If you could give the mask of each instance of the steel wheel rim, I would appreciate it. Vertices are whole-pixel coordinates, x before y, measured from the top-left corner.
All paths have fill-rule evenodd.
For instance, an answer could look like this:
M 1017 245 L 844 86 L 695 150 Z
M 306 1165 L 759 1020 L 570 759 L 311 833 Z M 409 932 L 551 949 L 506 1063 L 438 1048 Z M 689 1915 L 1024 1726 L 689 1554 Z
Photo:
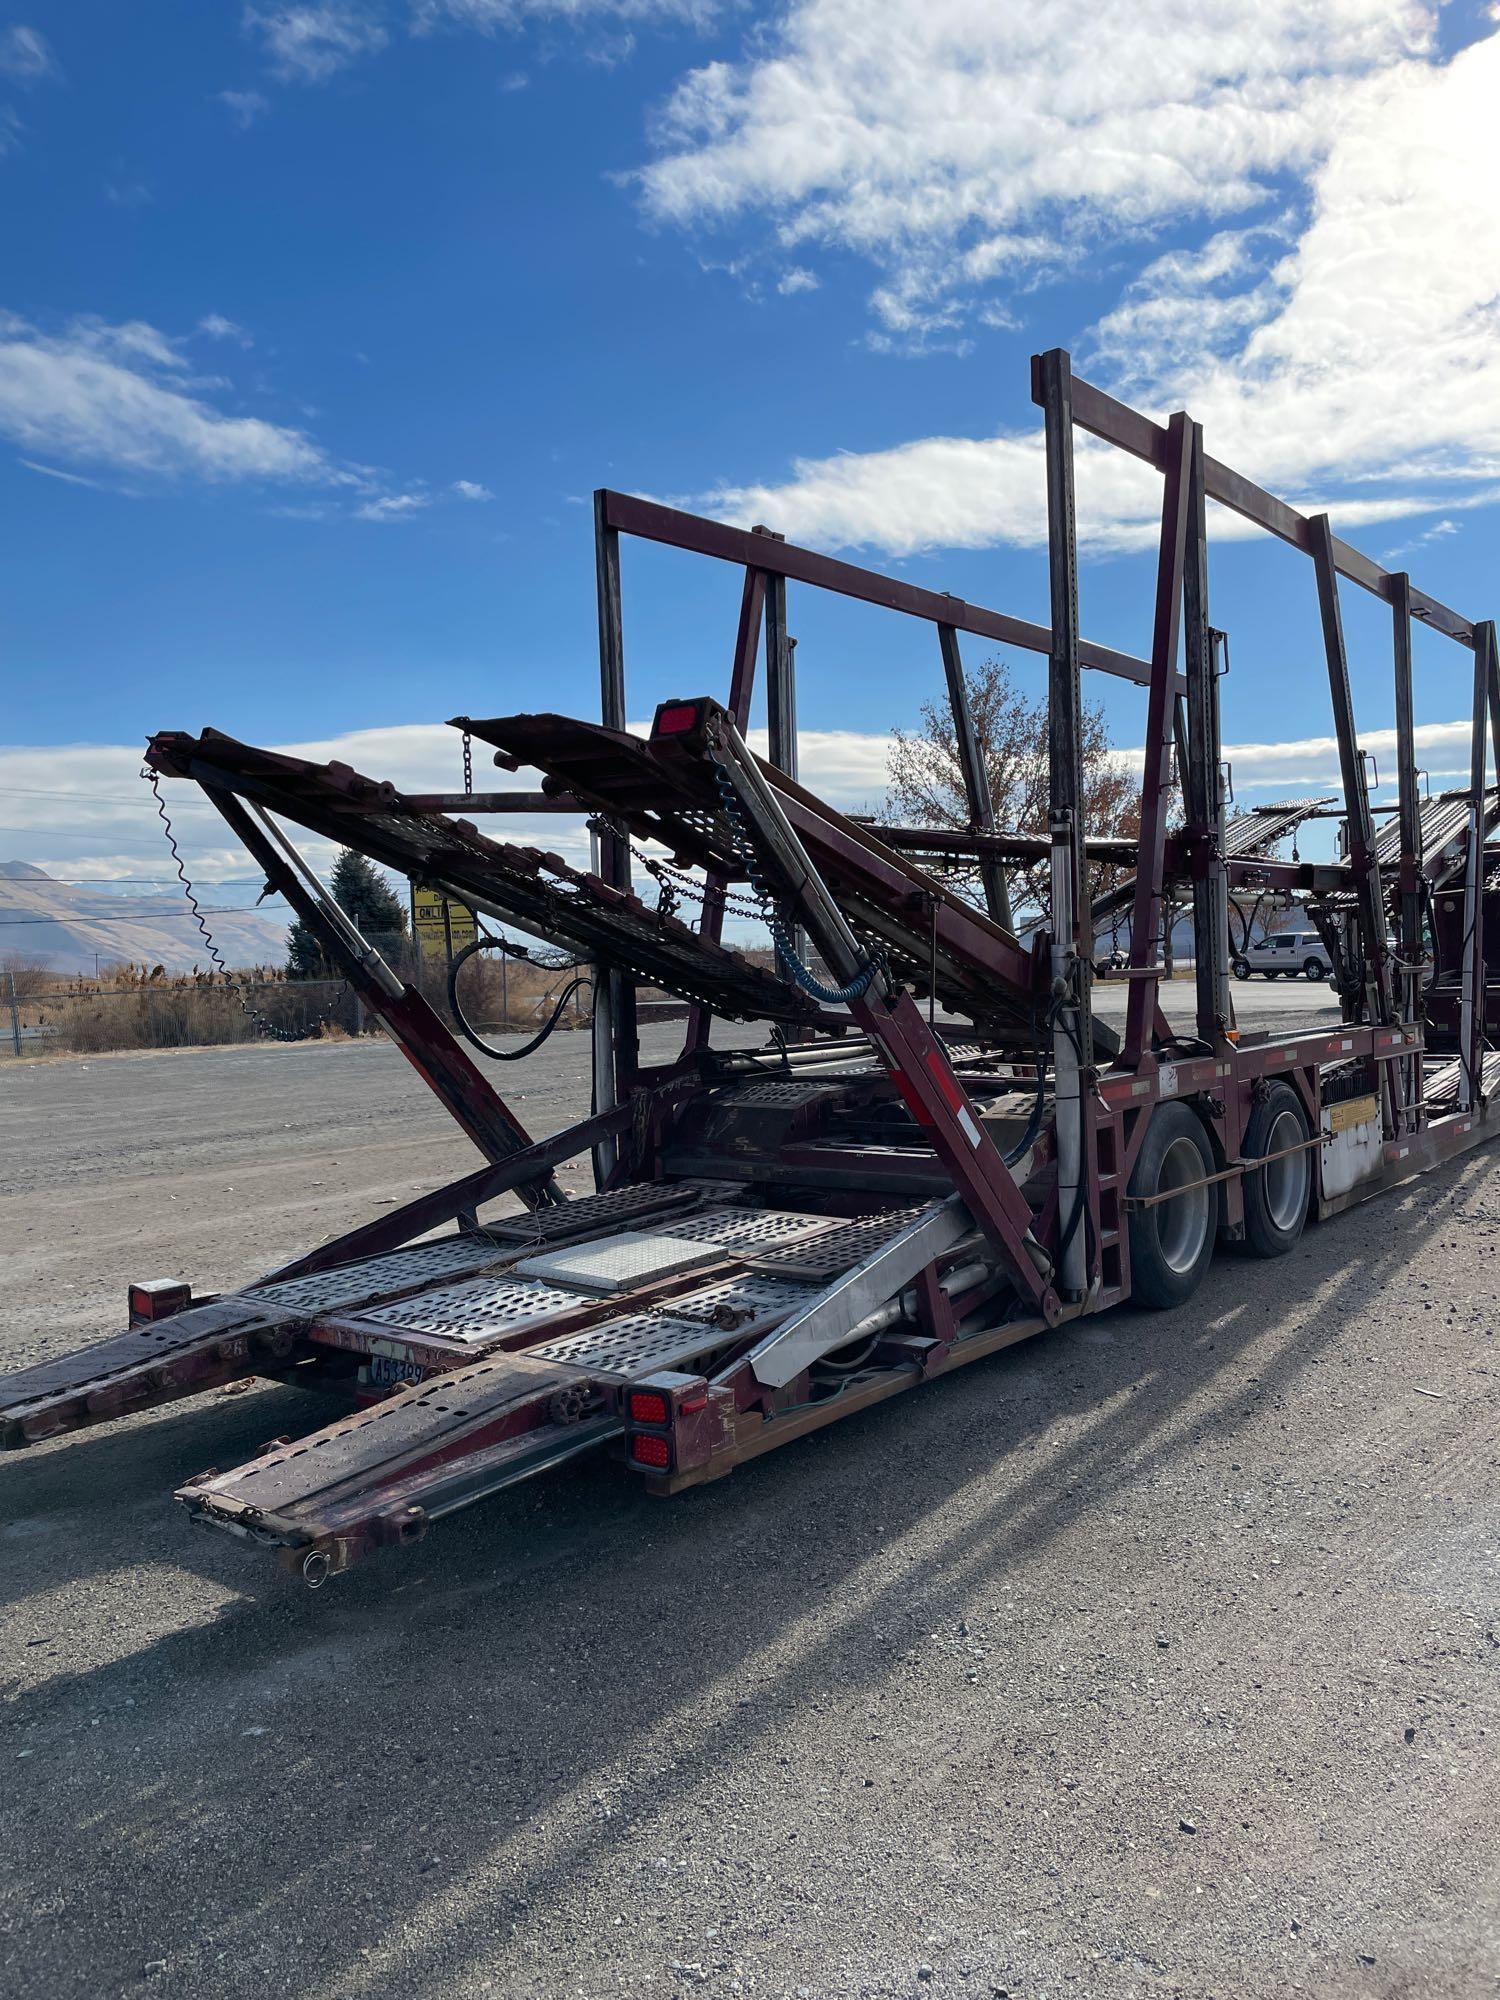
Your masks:
M 1268 1218 L 1278 1231 L 1294 1228 L 1306 1205 L 1310 1170 L 1309 1153 L 1304 1149 L 1271 1163 L 1261 1170 L 1264 1183 L 1264 1202 Z M 1288 1107 L 1274 1119 L 1267 1135 L 1264 1151 L 1268 1156 L 1299 1145 L 1305 1135 L 1301 1121 L 1296 1112 Z
M 1180 1275 L 1193 1269 L 1200 1257 L 1209 1229 L 1209 1189 L 1205 1186 L 1190 1187 L 1190 1182 L 1202 1182 L 1206 1171 L 1200 1151 L 1192 1139 L 1184 1135 L 1172 1141 L 1165 1152 L 1158 1175 L 1157 1194 L 1168 1195 L 1175 1187 L 1187 1190 L 1160 1204 L 1157 1209 L 1157 1241 L 1163 1260 L 1172 1271 Z

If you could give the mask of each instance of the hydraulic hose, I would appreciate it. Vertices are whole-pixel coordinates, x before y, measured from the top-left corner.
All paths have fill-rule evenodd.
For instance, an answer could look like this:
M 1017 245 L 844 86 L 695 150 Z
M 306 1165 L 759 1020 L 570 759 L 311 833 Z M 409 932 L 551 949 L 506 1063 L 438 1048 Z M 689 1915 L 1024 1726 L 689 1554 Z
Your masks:
M 495 1060 L 509 1062 L 522 1060 L 540 1048 L 555 1029 L 570 998 L 583 986 L 592 987 L 593 981 L 589 973 L 581 973 L 564 988 L 550 1016 L 537 1034 L 518 1049 L 503 1049 L 484 1040 L 471 1025 L 464 1014 L 458 995 L 458 973 L 470 957 L 488 948 L 506 949 L 505 942 L 498 938 L 480 937 L 463 948 L 450 959 L 447 987 L 449 1005 L 456 1025 L 466 1040 L 483 1054 Z

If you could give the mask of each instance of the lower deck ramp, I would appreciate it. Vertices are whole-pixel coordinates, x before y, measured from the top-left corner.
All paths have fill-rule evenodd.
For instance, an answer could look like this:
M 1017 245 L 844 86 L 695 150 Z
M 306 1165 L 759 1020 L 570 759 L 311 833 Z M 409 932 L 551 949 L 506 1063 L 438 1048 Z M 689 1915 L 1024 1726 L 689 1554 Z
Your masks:
M 299 1356 L 302 1330 L 315 1315 L 399 1297 L 438 1279 L 466 1275 L 517 1258 L 519 1247 L 457 1236 L 390 1252 L 302 1279 L 274 1282 L 214 1300 L 0 1378 L 0 1448 L 17 1448 L 66 1432 L 180 1399 L 248 1375 L 277 1373 Z
M 0 1448 L 15 1449 L 61 1433 L 187 1396 L 272 1366 L 289 1355 L 294 1341 L 286 1337 L 293 1315 L 273 1307 L 233 1297 L 192 1308 L 159 1323 L 134 1329 L 89 1347 L 0 1377 Z
M 475 1482 L 504 1483 L 504 1460 L 537 1443 L 536 1432 L 545 1425 L 556 1432 L 557 1453 L 543 1463 L 598 1442 L 618 1427 L 612 1412 L 592 1407 L 587 1372 L 577 1366 L 501 1352 L 402 1392 L 296 1442 L 280 1442 L 256 1460 L 229 1473 L 204 1475 L 181 1489 L 177 1497 L 200 1519 L 294 1549 L 341 1538 L 361 1546 L 415 1538 L 426 1519 L 445 1510 L 442 1472 L 450 1464 L 465 1500 L 488 1488 Z M 423 1478 L 423 1504 L 415 1509 L 404 1488 Z

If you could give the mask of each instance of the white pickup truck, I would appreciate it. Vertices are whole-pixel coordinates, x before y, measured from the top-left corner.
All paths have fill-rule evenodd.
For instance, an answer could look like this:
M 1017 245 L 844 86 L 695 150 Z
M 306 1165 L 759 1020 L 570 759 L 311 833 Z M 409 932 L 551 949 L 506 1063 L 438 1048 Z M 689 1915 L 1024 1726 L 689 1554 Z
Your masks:
M 1332 961 L 1316 931 L 1311 929 L 1294 929 L 1277 932 L 1247 945 L 1230 963 L 1234 977 L 1244 980 L 1259 972 L 1269 978 L 1302 976 L 1310 980 L 1326 978 L 1333 972 Z

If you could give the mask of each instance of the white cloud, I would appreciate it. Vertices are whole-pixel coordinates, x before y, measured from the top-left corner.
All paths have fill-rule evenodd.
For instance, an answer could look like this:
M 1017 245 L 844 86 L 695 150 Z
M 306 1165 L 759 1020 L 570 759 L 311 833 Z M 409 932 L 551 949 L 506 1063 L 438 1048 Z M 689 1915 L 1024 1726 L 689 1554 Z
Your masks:
M 776 290 L 783 295 L 793 295 L 800 292 L 817 290 L 821 282 L 815 273 L 805 267 L 793 266 L 786 271 L 777 282 Z
M 102 880 L 149 877 L 168 888 L 175 880 L 151 794 L 140 778 L 139 745 L 0 746 L 0 796 L 5 797 L 7 825 L 23 831 L 0 835 L 0 859 L 30 861 L 58 876 Z M 461 786 L 459 737 L 443 724 L 394 725 L 268 746 L 316 762 L 335 761 L 413 792 L 449 792 Z M 811 729 L 801 732 L 801 777 L 828 802 L 851 812 L 874 808 L 885 793 L 891 738 L 883 733 Z M 1225 745 L 1243 806 L 1261 797 L 1339 792 L 1337 744 L 1331 736 Z M 218 815 L 191 785 L 164 780 L 163 791 L 192 879 L 247 878 L 255 873 L 244 851 L 227 838 Z M 562 815 L 506 817 L 484 822 L 493 835 L 559 852 L 577 865 L 588 865 L 588 835 L 581 821 Z M 1433 790 L 1466 780 L 1470 723 L 1464 720 L 1417 725 L 1418 759 L 1427 765 Z M 1388 771 L 1394 756 L 1393 730 L 1362 731 L 1361 741 Z M 331 845 L 297 832 L 296 839 L 315 867 L 326 872 L 335 856 Z M 526 770 L 496 779 L 499 786 L 535 790 L 539 774 Z M 1142 752 L 1127 748 L 1119 756 L 1138 771 Z M 751 747 L 766 754 L 765 732 L 751 732 Z M 167 725 L 177 718 L 152 716 L 148 723 Z
M 322 519 L 348 512 L 368 522 L 398 520 L 429 504 L 425 492 L 389 490 L 390 479 L 375 468 L 337 459 L 304 430 L 218 409 L 210 398 L 233 387 L 223 378 L 194 375 L 183 342 L 140 320 L 116 324 L 83 315 L 52 332 L 0 311 L 0 432 L 28 454 L 81 468 L 70 473 L 26 459 L 36 470 L 89 483 L 87 472 L 110 471 L 165 481 L 188 480 L 326 489 L 328 496 L 278 509 L 289 518 Z M 210 313 L 195 330 L 206 338 L 247 348 L 251 336 L 223 315 Z
M 225 105 L 240 130 L 248 130 L 258 118 L 270 108 L 268 99 L 259 91 L 227 89 L 217 93 L 217 101 Z
M 22 458 L 17 461 L 26 468 L 40 474 L 66 483 L 96 490 L 103 490 L 100 482 L 78 474 L 69 472 L 28 459 Z
M 1210 230 L 1193 246 L 1151 259 L 1081 344 L 1080 362 L 1092 376 L 1158 416 L 1183 406 L 1204 422 L 1209 451 L 1312 511 L 1327 505 L 1340 527 L 1493 504 L 1500 471 L 1500 229 L 1500 128 L 1490 112 L 1500 86 L 1500 35 L 1492 34 L 1446 61 L 1395 59 L 1328 96 L 1304 195 L 1260 224 Z M 991 436 L 921 438 L 889 450 L 800 461 L 786 478 L 725 486 L 707 501 L 805 539 L 869 544 L 898 551 L 936 544 L 1036 543 L 1044 516 L 1039 438 L 1034 428 Z M 1080 527 L 1096 549 L 1147 545 L 1154 536 L 1160 483 L 1142 467 L 1083 442 L 1079 457 Z M 1102 209 L 1086 182 L 1071 207 L 1056 193 L 1058 242 L 1080 227 L 1107 228 L 1110 247 L 1128 246 L 1132 216 Z M 1419 40 L 1408 14 L 1348 43 L 1363 3 L 1334 11 L 1333 22 L 1360 60 L 1389 53 L 1391 32 Z M 927 246 L 952 241 L 952 222 L 939 202 Z M 747 131 L 743 109 L 725 113 L 725 140 Z
M 36 28 L 15 23 L 0 32 L 0 73 L 12 80 L 25 85 L 60 76 L 60 69 L 45 37 Z
M 346 482 L 355 476 L 335 466 L 321 448 L 298 429 L 219 411 L 178 378 L 185 362 L 176 342 L 142 321 L 115 325 L 93 318 L 78 318 L 54 334 L 13 316 L 0 314 L 0 431 L 27 452 L 131 472 L 219 481 L 248 480 Z
M 765 214 L 781 243 L 833 242 L 862 252 L 885 274 L 876 309 L 893 329 L 943 311 L 957 284 L 1088 259 L 1100 232 L 1134 231 L 1187 216 L 1227 216 L 1263 200 L 1272 176 L 1305 166 L 1321 152 L 1338 92 L 1352 79 L 1426 48 L 1432 35 L 1431 10 L 1415 0 L 1260 0 L 1146 0 L 1104 9 L 1091 0 L 1053 0 L 1044 13 L 1022 0 L 796 0 L 773 32 L 753 38 L 748 61 L 708 63 L 680 82 L 659 118 L 659 156 L 639 176 L 652 215 L 687 224 Z
M 355 508 L 355 518 L 371 522 L 386 523 L 409 519 L 429 504 L 427 496 L 412 493 L 376 497 Z
M 494 497 L 491 491 L 480 483 L 464 479 L 459 479 L 452 482 L 451 491 L 466 502 L 488 502 Z
M 252 337 L 239 324 L 216 312 L 212 312 L 199 319 L 197 331 L 210 339 L 232 342 L 242 348 L 248 348 L 253 344 Z
M 412 0 L 413 32 L 424 33 L 442 26 L 463 27 L 489 33 L 515 30 L 533 18 L 548 18 L 571 22 L 601 16 L 632 22 L 679 22 L 702 28 L 711 24 L 722 11 L 722 0 Z
M 322 82 L 363 57 L 377 53 L 388 44 L 388 32 L 373 12 L 341 0 L 314 0 L 309 4 L 279 6 L 267 11 L 251 5 L 244 14 L 245 29 L 261 37 L 273 71 L 281 80 L 311 84 Z
M 128 168 L 120 167 L 110 173 L 104 183 L 105 198 L 113 205 L 125 208 L 135 208 L 150 205 L 155 198 L 150 184 L 142 177 L 131 172 Z
M 0 160 L 20 149 L 25 126 L 10 106 L 0 106 Z
M 1460 533 L 1459 524 L 1444 517 L 1407 542 L 1383 552 L 1382 561 L 1389 563 L 1417 549 Z

